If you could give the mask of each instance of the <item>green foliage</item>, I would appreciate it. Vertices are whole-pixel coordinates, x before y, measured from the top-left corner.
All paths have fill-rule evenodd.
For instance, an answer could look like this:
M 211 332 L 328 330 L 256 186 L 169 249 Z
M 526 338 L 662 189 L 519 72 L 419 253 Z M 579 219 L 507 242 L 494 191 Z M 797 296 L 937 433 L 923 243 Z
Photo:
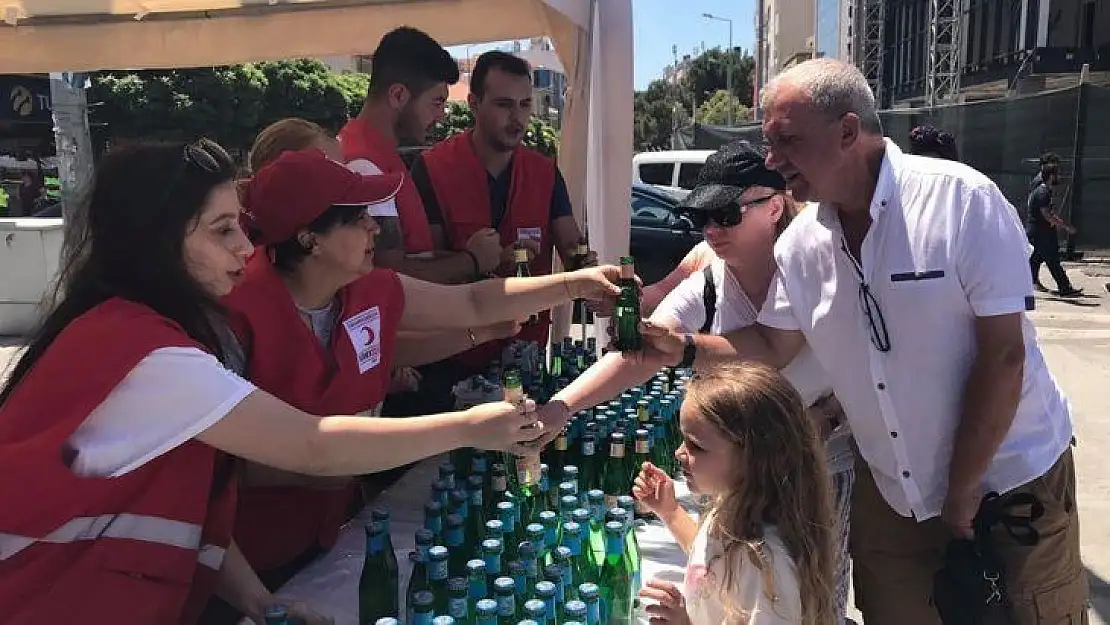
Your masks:
M 474 124 L 474 116 L 468 105 L 461 102 L 448 102 L 445 118 L 432 130 L 430 141 L 436 142 L 472 128 Z M 533 115 L 529 122 L 523 142 L 527 146 L 551 157 L 555 157 L 557 153 L 559 137 L 557 131 L 547 122 Z
M 94 122 L 106 124 L 108 135 L 114 138 L 138 138 L 158 140 L 191 140 L 203 135 L 215 139 L 231 150 L 246 150 L 263 127 L 285 117 L 303 117 L 334 132 L 361 109 L 368 85 L 368 77 L 360 74 L 340 74 L 332 72 L 321 62 L 310 59 L 294 60 L 209 68 L 177 70 L 147 70 L 132 72 L 102 72 L 94 76 L 89 94 Z
M 738 48 L 730 54 L 720 48 L 713 48 L 692 59 L 678 84 L 661 80 L 653 81 L 646 90 L 636 93 L 634 103 L 634 141 L 636 150 L 669 149 L 674 126 L 681 128 L 689 123 L 691 110 L 698 109 L 697 122 L 727 124 L 729 101 L 727 89 L 727 79 L 730 67 L 732 74 L 732 103 L 735 123 L 749 119 L 753 88 L 754 58 Z
M 697 116 L 698 122 L 714 125 L 727 125 L 729 121 L 729 111 L 732 110 L 732 120 L 735 125 L 750 120 L 752 116 L 750 108 L 742 104 L 735 95 L 731 95 L 725 90 L 718 90 L 710 99 L 699 106 Z

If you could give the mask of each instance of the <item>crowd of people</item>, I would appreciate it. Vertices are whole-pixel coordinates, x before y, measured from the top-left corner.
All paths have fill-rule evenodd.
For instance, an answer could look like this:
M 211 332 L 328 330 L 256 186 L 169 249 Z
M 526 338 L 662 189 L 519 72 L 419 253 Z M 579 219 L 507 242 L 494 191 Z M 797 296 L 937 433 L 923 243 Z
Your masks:
M 0 511 L 0 609 L 9 623 L 233 623 L 280 602 L 310 625 L 326 622 L 327 608 L 277 598 L 274 591 L 335 543 L 339 527 L 364 504 L 360 478 L 465 446 L 526 453 L 550 442 L 573 413 L 610 399 L 669 365 L 696 369 L 679 416 L 683 442 L 676 455 L 689 488 L 712 498 L 697 521 L 677 504 L 673 479 L 646 462 L 635 479 L 634 495 L 662 520 L 688 555 L 684 585 L 652 579 L 641 592 L 651 623 L 831 624 L 845 622 L 851 577 L 857 605 L 869 625 L 952 623 L 948 598 L 984 623 L 1086 623 L 1087 582 L 1080 558 L 1070 407 L 1047 368 L 1026 312 L 1033 301 L 1027 234 L 1013 208 L 989 179 L 958 161 L 952 136 L 932 130 L 914 134 L 915 155 L 884 138 L 871 91 L 857 68 L 830 59 L 807 61 L 779 75 L 763 91 L 765 148 L 738 141 L 711 155 L 682 207 L 706 238 L 669 277 L 643 289 L 643 352 L 610 352 L 544 405 L 491 403 L 456 412 L 449 389 L 459 379 L 484 370 L 510 337 L 547 342 L 550 308 L 582 298 L 603 315 L 617 298 L 619 269 L 586 258 L 585 267 L 552 275 L 554 257 L 571 267 L 581 234 L 562 175 L 553 161 L 521 146 L 532 107 L 531 69 L 522 59 L 498 51 L 481 55 L 470 79 L 475 128 L 435 145 L 407 168 L 397 147 L 425 142 L 459 73 L 447 51 L 418 29 L 400 28 L 386 35 L 375 52 L 366 106 L 336 137 L 306 120 L 284 119 L 261 131 L 249 156 L 247 178 L 215 142 L 131 145 L 114 150 L 100 163 L 79 234 L 65 256 L 56 300 L 0 391 L 0 493 L 15 504 Z M 513 278 L 513 245 L 525 245 L 533 278 Z M 995 585 L 956 583 L 971 576 Z

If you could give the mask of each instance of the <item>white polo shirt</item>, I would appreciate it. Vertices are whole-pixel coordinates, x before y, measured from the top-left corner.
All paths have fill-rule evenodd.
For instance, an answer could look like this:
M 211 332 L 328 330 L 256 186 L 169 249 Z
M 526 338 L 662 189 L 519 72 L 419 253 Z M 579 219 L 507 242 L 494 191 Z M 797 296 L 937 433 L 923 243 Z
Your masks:
M 870 211 L 873 222 L 861 246 L 861 270 L 888 329 L 890 350 L 884 353 L 875 347 L 861 301 L 859 272 L 845 249 L 836 208 L 824 205 L 801 213 L 776 243 L 775 254 L 779 269 L 758 320 L 765 326 L 802 331 L 846 411 L 856 442 L 887 502 L 900 514 L 923 520 L 939 515 L 945 499 L 949 466 L 966 383 L 975 355 L 974 318 L 1015 313 L 1023 315 L 1025 358 L 1021 398 L 1012 427 L 983 478 L 983 491 L 1005 492 L 1045 474 L 1068 446 L 1073 432 L 1069 405 L 1046 367 L 1033 326 L 1024 312 L 1033 295 L 1028 269 L 1029 246 L 1017 213 L 990 179 L 959 162 L 905 155 L 889 140 Z

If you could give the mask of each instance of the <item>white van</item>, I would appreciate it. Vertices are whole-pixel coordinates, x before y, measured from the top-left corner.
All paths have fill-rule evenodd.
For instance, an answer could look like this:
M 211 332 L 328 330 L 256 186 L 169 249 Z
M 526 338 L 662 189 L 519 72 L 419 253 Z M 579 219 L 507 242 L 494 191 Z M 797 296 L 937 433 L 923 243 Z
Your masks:
M 698 175 L 708 156 L 715 153 L 711 150 L 678 150 L 672 151 L 641 152 L 633 156 L 633 181 L 661 187 L 691 190 L 696 186 Z

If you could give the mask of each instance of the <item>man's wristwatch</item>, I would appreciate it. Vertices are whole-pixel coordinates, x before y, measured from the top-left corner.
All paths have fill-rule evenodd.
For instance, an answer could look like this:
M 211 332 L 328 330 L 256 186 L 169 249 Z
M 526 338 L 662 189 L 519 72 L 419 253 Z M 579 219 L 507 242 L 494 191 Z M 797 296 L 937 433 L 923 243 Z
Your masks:
M 688 368 L 693 365 L 696 355 L 696 344 L 692 334 L 685 334 L 683 338 L 684 340 L 684 344 L 683 357 L 678 366 L 682 368 Z

